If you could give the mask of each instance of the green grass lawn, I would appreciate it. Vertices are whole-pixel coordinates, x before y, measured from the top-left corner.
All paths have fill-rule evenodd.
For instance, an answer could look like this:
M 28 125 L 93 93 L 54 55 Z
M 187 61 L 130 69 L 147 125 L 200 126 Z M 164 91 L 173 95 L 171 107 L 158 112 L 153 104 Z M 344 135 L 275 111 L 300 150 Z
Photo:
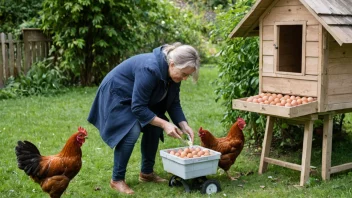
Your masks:
M 35 183 L 21 170 L 17 168 L 16 158 L 14 148 L 18 140 L 28 140 L 37 145 L 42 155 L 56 154 L 60 151 L 69 136 L 81 126 L 87 129 L 89 138 L 83 146 L 83 165 L 81 171 L 71 182 L 63 197 L 126 197 L 118 194 L 109 188 L 109 181 L 111 177 L 113 154 L 112 150 L 102 141 L 96 128 L 89 124 L 86 120 L 91 104 L 94 98 L 97 87 L 90 88 L 74 88 L 64 94 L 51 97 L 33 97 L 11 100 L 0 100 L 0 137 L 2 144 L 0 148 L 0 197 L 48 197 L 46 193 L 42 192 L 39 185 Z M 139 183 L 138 178 L 140 167 L 140 142 L 138 141 L 134 150 L 128 166 L 126 181 L 135 192 L 135 195 L 127 197 L 254 197 L 352 197 L 352 172 L 345 172 L 332 175 L 330 181 L 326 182 L 322 181 L 319 173 L 321 160 L 321 146 L 314 147 L 312 154 L 312 165 L 317 167 L 318 174 L 312 176 L 310 185 L 303 188 L 295 186 L 299 184 L 300 172 L 272 165 L 268 166 L 268 171 L 262 175 L 258 175 L 260 153 L 246 146 L 235 164 L 230 170 L 231 174 L 240 172 L 244 174 L 238 181 L 231 181 L 221 172 L 207 177 L 220 181 L 222 191 L 212 195 L 202 195 L 198 190 L 191 193 L 185 193 L 183 187 L 169 187 L 167 183 L 161 184 Z M 226 131 L 220 123 L 224 110 L 221 104 L 215 102 L 214 86 L 210 83 L 217 78 L 217 70 L 209 66 L 201 69 L 199 81 L 196 85 L 190 79 L 182 84 L 181 100 L 187 119 L 196 134 L 200 126 L 213 132 L 217 136 L 225 135 Z M 344 161 L 352 161 L 351 146 L 334 143 L 333 156 L 333 163 Z M 166 137 L 165 143 L 160 143 L 159 149 L 173 148 L 181 146 L 179 141 Z M 164 171 L 161 158 L 158 154 L 156 161 L 155 171 L 165 178 L 169 178 L 172 176 Z M 293 162 L 300 163 L 301 151 L 290 152 L 280 156 Z M 195 144 L 199 145 L 199 138 L 195 137 Z

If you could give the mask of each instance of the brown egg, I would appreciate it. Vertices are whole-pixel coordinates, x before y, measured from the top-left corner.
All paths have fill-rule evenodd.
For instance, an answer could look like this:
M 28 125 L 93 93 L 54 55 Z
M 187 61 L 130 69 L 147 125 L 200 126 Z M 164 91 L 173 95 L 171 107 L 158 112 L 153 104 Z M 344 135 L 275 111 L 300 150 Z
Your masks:
M 274 98 L 278 97 L 277 96 L 277 94 L 273 93 L 271 96 Z
M 275 105 L 277 104 L 273 101 L 269 103 L 271 104 L 269 105 Z
M 291 104 L 292 106 L 296 106 L 298 104 L 296 100 L 292 100 Z
M 193 154 L 192 153 L 188 153 L 187 156 L 189 158 L 193 158 Z
M 183 158 L 187 156 L 187 153 L 186 152 L 182 152 L 180 155 L 181 158 Z
M 170 153 L 171 155 L 175 155 L 175 151 L 173 150 L 171 150 Z
M 192 150 L 192 155 L 197 155 L 198 153 L 198 151 L 194 150 L 193 152 Z
M 291 100 L 295 100 L 297 98 L 293 95 L 291 96 L 290 97 Z
M 270 102 L 274 101 L 274 97 L 270 96 L 269 98 L 268 96 L 268 101 Z
M 264 96 L 261 98 L 265 101 L 266 100 L 268 100 L 268 96 L 264 95 L 266 96 Z
M 198 154 L 198 156 L 204 155 L 205 152 L 203 151 L 199 151 Z
M 280 99 L 279 98 L 275 98 L 274 101 L 276 103 L 280 102 Z
M 313 100 L 313 98 L 312 97 L 308 97 L 307 101 L 308 99 L 308 102 L 312 102 Z
M 281 94 L 277 94 L 277 96 L 279 99 L 283 97 L 283 95 Z
M 297 105 L 298 105 L 302 104 L 302 100 L 301 99 L 297 99 Z
M 249 99 L 248 97 L 246 101 L 249 102 L 253 102 L 254 97 L 253 99 L 253 97 L 249 97 Z
M 190 151 L 190 149 L 189 148 L 185 148 L 184 151 L 184 152 L 189 153 Z
M 254 98 L 253 101 L 254 103 L 258 103 L 258 99 L 256 98 Z
M 180 148 L 177 152 L 181 153 L 182 152 L 184 151 Z
M 289 103 L 286 103 L 285 106 L 286 107 L 290 107 L 293 106 Z
M 196 150 L 197 152 L 201 151 L 201 148 L 197 147 Z
M 178 151 L 177 153 L 176 151 L 175 156 L 180 157 L 180 153 Z
M 286 100 L 284 98 L 283 101 L 282 99 L 280 103 L 284 105 L 286 104 Z

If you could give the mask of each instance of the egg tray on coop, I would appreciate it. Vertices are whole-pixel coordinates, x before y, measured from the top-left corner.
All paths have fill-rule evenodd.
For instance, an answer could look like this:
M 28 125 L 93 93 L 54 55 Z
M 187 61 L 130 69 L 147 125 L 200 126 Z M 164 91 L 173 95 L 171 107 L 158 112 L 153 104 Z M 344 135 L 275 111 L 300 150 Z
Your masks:
M 318 100 L 316 97 L 304 96 L 298 96 L 285 94 L 275 93 L 261 93 L 261 94 L 253 96 L 246 98 L 234 99 L 232 105 L 233 109 L 244 110 L 244 111 L 255 112 L 267 115 L 282 117 L 287 118 L 294 118 L 316 113 L 318 112 Z
M 261 94 L 253 96 L 248 97 L 246 101 L 255 103 L 280 106 L 291 107 L 298 106 L 304 104 L 315 101 L 318 99 L 313 97 L 312 97 L 289 95 L 280 94 L 272 93 L 261 93 Z

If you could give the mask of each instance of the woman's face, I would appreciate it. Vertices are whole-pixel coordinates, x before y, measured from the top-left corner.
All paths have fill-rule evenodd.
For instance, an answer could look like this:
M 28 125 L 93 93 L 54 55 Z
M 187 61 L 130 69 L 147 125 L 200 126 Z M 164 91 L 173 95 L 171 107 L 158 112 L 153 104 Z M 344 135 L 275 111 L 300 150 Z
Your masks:
M 187 80 L 190 75 L 196 70 L 194 67 L 187 67 L 180 69 L 175 66 L 173 62 L 171 62 L 169 66 L 169 74 L 172 80 L 177 83 L 181 82 L 183 80 Z

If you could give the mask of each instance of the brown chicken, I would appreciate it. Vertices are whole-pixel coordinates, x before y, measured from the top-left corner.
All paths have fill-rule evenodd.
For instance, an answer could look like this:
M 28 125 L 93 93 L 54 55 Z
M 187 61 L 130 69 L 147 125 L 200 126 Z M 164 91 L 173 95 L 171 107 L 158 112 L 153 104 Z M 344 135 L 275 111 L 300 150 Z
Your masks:
M 246 124 L 245 120 L 239 117 L 236 122 L 232 126 L 229 131 L 226 137 L 217 138 L 208 131 L 204 130 L 200 127 L 198 134 L 200 138 L 201 142 L 201 146 L 220 152 L 221 156 L 219 161 L 218 166 L 225 171 L 228 177 L 232 180 L 236 180 L 236 177 L 231 177 L 228 171 L 229 171 L 230 167 L 234 164 L 236 159 L 243 149 L 245 140 L 244 135 L 242 131 Z
M 77 175 L 81 168 L 82 164 L 81 158 L 82 154 L 81 148 L 87 136 L 87 132 L 83 127 L 79 127 L 77 132 L 72 135 L 67 141 L 61 152 L 55 155 L 47 156 L 42 156 L 35 145 L 28 141 L 18 141 L 18 144 L 15 149 L 17 157 L 18 167 L 21 169 L 37 183 L 41 186 L 42 190 L 50 195 L 51 198 L 59 198 L 61 196 L 68 186 L 70 181 Z

